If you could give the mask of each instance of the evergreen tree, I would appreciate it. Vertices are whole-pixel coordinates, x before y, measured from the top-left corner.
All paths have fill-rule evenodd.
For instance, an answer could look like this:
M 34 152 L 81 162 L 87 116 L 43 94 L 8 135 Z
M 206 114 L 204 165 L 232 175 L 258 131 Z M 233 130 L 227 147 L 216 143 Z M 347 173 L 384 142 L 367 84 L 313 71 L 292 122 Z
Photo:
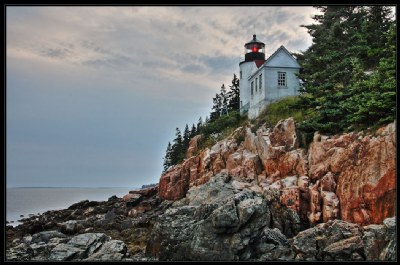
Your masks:
M 186 124 L 184 132 L 183 137 L 182 152 L 185 154 L 187 149 L 188 149 L 191 136 L 190 138 L 190 131 L 188 125 L 189 124 Z
M 315 24 L 304 26 L 312 37 L 313 44 L 304 52 L 297 56 L 303 70 L 300 75 L 304 85 L 309 93 L 316 97 L 323 96 L 332 91 L 340 89 L 347 86 L 350 79 L 351 61 L 352 57 L 358 57 L 353 51 L 358 49 L 359 43 L 355 42 L 354 33 L 361 31 L 362 15 L 363 11 L 356 11 L 359 8 L 355 6 L 330 6 L 326 7 L 317 7 L 324 15 L 316 15 L 312 18 L 320 24 Z
M 228 106 L 228 110 L 231 111 L 239 110 L 240 106 L 240 91 L 239 80 L 236 75 L 235 73 L 232 80 L 232 85 L 228 88 L 230 88 L 230 91 L 228 93 L 228 102 L 229 100 Z
M 375 18 L 379 16 L 370 14 L 374 8 L 355 6 L 330 6 L 326 7 L 317 7 L 323 14 L 312 17 L 318 24 L 307 25 L 308 32 L 312 37 L 313 44 L 304 52 L 296 56 L 302 68 L 299 77 L 303 82 L 301 99 L 300 104 L 307 109 L 311 118 L 300 127 L 332 133 L 338 132 L 348 127 L 350 121 L 351 109 L 343 103 L 354 97 L 354 93 L 363 93 L 352 88 L 355 81 L 353 76 L 362 73 L 376 61 L 381 61 L 377 56 L 385 54 L 382 50 L 371 52 L 374 48 L 383 45 L 376 42 L 369 43 L 366 29 L 380 25 L 376 20 L 370 19 L 371 16 Z M 381 25 L 386 25 L 388 14 L 381 16 Z
M 172 141 L 174 142 L 171 149 L 171 161 L 172 165 L 175 165 L 179 163 L 182 158 L 183 141 L 182 137 L 181 132 L 178 127 L 177 129 L 176 127 L 176 135 L 175 133 L 176 138 Z
M 203 124 L 203 121 L 201 116 L 198 121 L 196 131 L 199 132 L 200 132 L 201 128 Z
M 373 69 L 378 66 L 380 57 L 381 58 L 386 56 L 383 53 L 383 48 L 387 39 L 386 36 L 392 23 L 391 20 L 391 12 L 390 7 L 378 5 L 374 6 L 367 7 L 367 13 L 364 22 L 362 31 L 364 35 L 364 40 L 367 45 L 368 43 L 367 55 L 364 61 L 364 68 L 368 70 Z
M 227 92 L 224 84 L 222 84 L 219 96 L 220 96 L 221 102 L 221 111 L 220 109 L 221 115 L 223 114 L 227 115 L 228 113 L 228 105 L 229 101 L 228 94 Z
M 190 133 L 190 138 L 193 138 L 195 135 L 196 137 L 197 131 L 195 124 L 192 124 L 192 127 Z
M 168 142 L 168 146 L 167 147 L 165 157 L 164 155 L 163 168 L 164 172 L 171 166 L 172 166 L 171 156 L 172 152 L 172 147 L 170 142 Z
M 216 95 L 213 99 L 213 103 L 212 112 L 210 114 L 210 120 L 213 121 L 219 118 L 221 113 L 222 105 L 222 99 L 220 95 L 221 94 L 216 94 Z
M 347 116 L 348 126 L 358 129 L 363 129 L 367 127 L 391 122 L 396 119 L 396 92 L 397 88 L 396 77 L 396 26 L 393 22 L 384 38 L 386 42 L 380 53 L 386 56 L 381 58 L 375 71 L 371 75 L 366 75 L 363 70 L 360 62 L 355 61 L 357 71 L 353 75 L 354 81 L 350 87 L 351 96 L 340 103 L 340 107 L 346 110 L 348 114 Z

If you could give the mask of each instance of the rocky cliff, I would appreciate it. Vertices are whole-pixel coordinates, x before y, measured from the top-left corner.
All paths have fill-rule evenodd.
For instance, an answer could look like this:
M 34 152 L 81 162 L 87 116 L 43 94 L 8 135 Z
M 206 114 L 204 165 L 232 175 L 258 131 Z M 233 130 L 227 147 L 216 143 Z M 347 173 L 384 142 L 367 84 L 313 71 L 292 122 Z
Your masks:
M 239 128 L 229 137 L 202 151 L 197 149 L 202 137 L 198 135 L 191 140 L 186 159 L 183 163 L 172 168 L 162 175 L 158 186 L 129 192 L 122 198 L 112 197 L 106 202 L 82 201 L 72 205 L 68 209 L 45 212 L 41 215 L 24 219 L 18 227 L 6 226 L 6 251 L 5 256 L 8 261 L 32 260 L 77 261 L 145 261 L 160 260 L 193 261 L 197 260 L 314 261 L 332 260 L 337 261 L 392 261 L 397 260 L 395 163 L 396 159 L 396 138 L 395 123 L 389 124 L 372 133 L 360 132 L 331 136 L 316 134 L 309 146 L 300 145 L 300 136 L 292 118 L 280 122 L 273 128 L 260 127 L 255 133 L 248 128 Z
M 161 176 L 159 186 L 159 194 L 162 199 L 175 201 L 185 197 L 189 188 L 206 183 L 213 176 L 221 172 L 242 180 L 236 184 L 248 188 L 261 195 L 273 189 L 279 194 L 280 204 L 295 211 L 299 215 L 302 222 L 313 225 L 331 220 L 339 219 L 362 225 L 381 224 L 384 219 L 395 215 L 396 189 L 395 185 L 396 167 L 396 136 L 395 123 L 391 123 L 371 134 L 363 132 L 354 132 L 331 136 L 316 133 L 310 145 L 306 148 L 300 147 L 298 134 L 294 120 L 290 118 L 280 121 L 273 129 L 261 127 L 254 133 L 248 128 L 238 128 L 231 136 L 200 152 L 197 149 L 198 141 L 202 139 L 198 136 L 191 140 L 187 158 L 183 163 L 170 169 Z
M 301 231 L 301 222 L 295 207 L 285 207 L 280 201 L 279 194 L 276 189 L 266 190 L 261 194 L 242 183 L 238 182 L 236 178 L 224 173 L 219 173 L 211 178 L 207 183 L 190 188 L 185 197 L 174 202 L 157 220 L 150 235 L 146 250 L 147 256 L 160 260 L 184 260 L 193 261 L 200 260 L 207 261 L 224 260 L 267 261 L 288 261 L 297 260 L 301 261 L 332 260 L 337 261 L 396 260 L 396 225 L 395 218 L 386 218 L 381 225 L 374 224 L 363 226 L 337 219 L 321 223 L 311 228 Z

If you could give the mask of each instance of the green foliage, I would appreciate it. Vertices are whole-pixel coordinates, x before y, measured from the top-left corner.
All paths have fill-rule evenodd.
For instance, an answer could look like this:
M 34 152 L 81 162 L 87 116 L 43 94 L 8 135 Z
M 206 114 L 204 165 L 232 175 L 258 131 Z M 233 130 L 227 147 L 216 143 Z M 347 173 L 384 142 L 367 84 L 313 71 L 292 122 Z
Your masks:
M 373 125 L 386 123 L 395 120 L 396 72 L 396 63 L 395 59 L 396 43 L 395 22 L 390 19 L 391 13 L 390 8 L 383 6 L 330 6 L 326 7 L 318 7 L 323 14 L 314 16 L 314 20 L 319 23 L 305 26 L 313 39 L 313 43 L 306 51 L 296 56 L 302 68 L 298 77 L 303 81 L 302 94 L 298 103 L 307 114 L 308 118 L 299 124 L 299 128 L 306 131 L 313 131 L 318 130 L 325 133 L 337 133 L 342 131 L 366 128 Z
M 228 88 L 230 88 L 230 91 L 228 93 L 228 103 L 229 101 L 228 107 L 228 111 L 234 111 L 239 109 L 240 107 L 240 93 L 239 80 L 236 75 L 235 73 L 232 80 L 232 85 Z
M 203 125 L 199 131 L 204 137 L 202 142 L 200 145 L 200 149 L 206 148 L 211 146 L 220 140 L 221 140 L 231 134 L 236 128 L 240 126 L 247 121 L 247 117 L 240 115 L 238 110 L 232 111 L 227 115 L 220 116 L 218 119 L 209 122 Z
M 234 73 L 231 86 L 229 86 L 230 91 L 227 91 L 224 84 L 221 85 L 220 93 L 216 95 L 213 99 L 213 103 L 212 110 L 210 114 L 210 122 L 214 121 L 222 115 L 226 115 L 231 111 L 235 111 L 239 109 L 240 103 L 240 93 L 239 80 Z
M 168 145 L 166 150 L 166 154 L 163 160 L 164 160 L 163 165 L 163 171 L 165 172 L 172 164 L 171 157 L 172 151 L 172 147 L 170 142 L 168 142 Z
M 272 103 L 268 105 L 262 113 L 254 120 L 251 122 L 255 125 L 252 127 L 256 128 L 260 127 L 262 124 L 266 124 L 268 128 L 269 127 L 273 127 L 279 120 L 286 119 L 292 116 L 296 122 L 300 122 L 306 119 L 310 115 L 302 107 L 299 103 L 300 99 L 298 96 L 289 96 Z

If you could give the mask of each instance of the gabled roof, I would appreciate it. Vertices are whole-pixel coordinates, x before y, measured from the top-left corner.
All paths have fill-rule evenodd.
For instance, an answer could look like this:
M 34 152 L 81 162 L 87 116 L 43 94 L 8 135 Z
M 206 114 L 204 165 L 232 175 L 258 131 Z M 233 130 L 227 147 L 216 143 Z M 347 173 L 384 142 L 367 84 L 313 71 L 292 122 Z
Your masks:
M 301 68 L 297 61 L 283 45 L 281 45 L 276 51 L 267 58 L 268 59 L 264 61 L 262 60 L 257 60 L 253 61 L 255 62 L 258 69 L 251 74 L 248 78 L 248 80 L 249 80 L 259 72 L 264 67 L 280 67 L 278 66 L 268 66 L 267 64 L 271 62 L 279 53 L 280 51 L 284 52 L 287 56 L 292 61 L 293 65 L 292 67 L 297 68 Z M 261 62 L 265 62 L 261 64 L 260 65 Z
M 297 61 L 286 48 L 282 45 L 275 51 L 275 52 L 268 57 L 264 64 L 265 65 L 266 65 L 270 62 L 271 62 L 274 57 L 281 51 L 282 51 L 287 54 L 290 59 L 295 63 L 296 67 L 301 68 Z

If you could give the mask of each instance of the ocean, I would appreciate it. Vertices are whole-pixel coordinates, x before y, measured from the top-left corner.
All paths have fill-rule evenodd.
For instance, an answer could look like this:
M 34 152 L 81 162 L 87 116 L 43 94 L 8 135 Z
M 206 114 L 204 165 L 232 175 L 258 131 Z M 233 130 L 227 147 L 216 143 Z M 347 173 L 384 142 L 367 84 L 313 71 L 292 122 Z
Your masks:
M 134 190 L 138 188 L 132 188 L 126 187 L 128 188 L 8 188 L 6 191 L 6 220 L 10 222 L 10 225 L 15 226 L 19 224 L 18 220 L 29 217 L 29 214 L 39 214 L 49 210 L 55 210 L 64 209 L 75 203 L 83 200 L 98 201 L 106 201 L 110 197 L 114 195 L 121 197 L 129 193 L 130 190 Z

